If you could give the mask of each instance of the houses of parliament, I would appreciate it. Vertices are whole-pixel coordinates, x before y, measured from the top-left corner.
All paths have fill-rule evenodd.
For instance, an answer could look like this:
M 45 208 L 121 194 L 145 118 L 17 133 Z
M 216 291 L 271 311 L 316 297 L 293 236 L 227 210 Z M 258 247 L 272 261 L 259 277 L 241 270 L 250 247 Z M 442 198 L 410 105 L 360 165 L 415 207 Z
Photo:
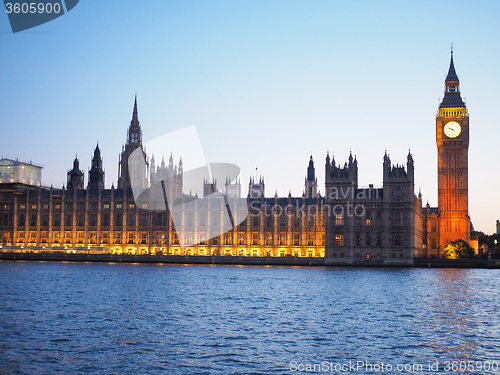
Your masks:
M 59 188 L 41 186 L 41 167 L 11 159 L 0 159 L 0 251 L 63 252 L 85 251 L 90 253 L 281 257 L 325 257 L 325 264 L 348 264 L 358 262 L 378 262 L 386 264 L 411 264 L 414 258 L 441 258 L 447 243 L 460 239 L 470 241 L 470 220 L 468 210 L 468 171 L 469 115 L 460 93 L 459 80 L 455 70 L 452 51 L 443 97 L 435 122 L 438 166 L 438 207 L 423 206 L 421 194 L 415 195 L 414 162 L 410 152 L 404 157 L 404 163 L 395 165 L 388 154 L 381 155 L 383 182 L 382 187 L 358 187 L 358 159 L 351 154 L 344 165 L 337 164 L 333 155 L 326 154 L 324 197 L 319 194 L 314 161 L 311 157 L 305 170 L 305 183 L 303 196 L 266 197 L 264 178 L 250 178 L 247 194 L 243 193 L 240 181 L 228 179 L 219 187 L 220 181 L 204 180 L 203 198 L 183 191 L 183 165 L 181 159 L 156 160 L 144 151 L 136 96 L 126 142 L 120 154 L 117 185 L 106 190 L 104 183 L 105 177 L 99 145 L 94 151 L 87 181 L 76 157 L 67 175 L 67 185 Z M 153 181 L 168 181 L 162 192 L 170 197 L 169 202 L 191 202 L 196 208 L 221 202 L 221 196 L 243 199 L 248 209 L 246 217 L 236 221 L 232 215 L 229 229 L 222 218 L 229 206 L 222 203 L 219 210 L 194 210 L 185 214 L 175 223 L 170 208 L 152 210 L 153 193 L 147 199 L 135 200 L 131 184 L 142 184 L 143 189 L 153 191 Z M 138 176 L 129 172 L 129 156 L 138 149 L 142 152 L 145 167 Z M 192 231 L 188 245 L 179 240 L 179 227 L 187 223 Z

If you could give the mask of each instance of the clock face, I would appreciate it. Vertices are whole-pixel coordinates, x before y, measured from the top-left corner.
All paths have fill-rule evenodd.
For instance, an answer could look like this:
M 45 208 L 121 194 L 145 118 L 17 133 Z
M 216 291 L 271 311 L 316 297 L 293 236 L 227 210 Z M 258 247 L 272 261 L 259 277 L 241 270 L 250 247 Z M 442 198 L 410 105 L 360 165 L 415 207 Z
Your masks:
M 449 138 L 455 138 L 460 135 L 461 131 L 461 127 L 460 124 L 454 121 L 451 121 L 445 124 L 444 131 L 445 135 Z

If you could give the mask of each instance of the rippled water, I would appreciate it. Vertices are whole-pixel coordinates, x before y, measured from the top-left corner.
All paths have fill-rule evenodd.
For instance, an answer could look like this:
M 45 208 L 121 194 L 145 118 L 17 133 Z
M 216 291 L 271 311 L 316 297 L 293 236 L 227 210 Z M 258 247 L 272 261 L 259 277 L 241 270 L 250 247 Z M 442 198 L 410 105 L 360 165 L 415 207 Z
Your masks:
M 79 373 L 126 374 L 289 374 L 308 369 L 321 373 L 488 373 L 483 369 L 447 371 L 445 361 L 474 361 L 475 366 L 488 360 L 500 362 L 500 301 L 500 270 L 410 269 L 366 269 L 263 267 L 200 266 L 0 262 L 0 373 L 73 374 Z M 338 367 L 349 362 L 365 361 L 372 365 L 389 364 L 393 369 L 357 367 Z M 423 365 L 422 369 L 395 370 L 398 365 Z M 438 360 L 440 369 L 427 368 Z M 498 373 L 492 365 L 489 373 Z

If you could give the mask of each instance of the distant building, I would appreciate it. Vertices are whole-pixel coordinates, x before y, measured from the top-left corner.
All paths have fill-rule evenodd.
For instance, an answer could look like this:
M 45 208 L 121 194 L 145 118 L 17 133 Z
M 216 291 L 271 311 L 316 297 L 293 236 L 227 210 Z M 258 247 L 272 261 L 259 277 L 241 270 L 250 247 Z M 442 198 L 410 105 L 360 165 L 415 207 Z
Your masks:
M 500 220 L 497 220 L 496 223 L 496 234 L 499 235 L 500 235 Z
M 34 186 L 41 186 L 41 181 L 42 167 L 31 163 L 19 162 L 21 161 L 10 159 L 4 158 L 0 160 L 0 183 L 21 183 Z

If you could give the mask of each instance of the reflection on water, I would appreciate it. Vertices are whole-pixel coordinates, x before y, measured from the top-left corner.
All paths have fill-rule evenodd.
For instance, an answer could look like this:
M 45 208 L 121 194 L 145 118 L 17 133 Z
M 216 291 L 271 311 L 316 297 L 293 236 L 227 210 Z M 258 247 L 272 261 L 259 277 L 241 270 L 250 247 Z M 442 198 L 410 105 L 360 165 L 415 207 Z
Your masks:
M 295 365 L 320 364 L 325 360 L 332 365 L 360 361 L 391 364 L 423 364 L 423 370 L 395 371 L 391 373 L 486 373 L 482 371 L 445 371 L 444 361 L 499 361 L 500 346 L 497 292 L 500 286 L 500 276 L 497 270 L 415 269 L 365 269 L 144 265 L 2 262 L 0 266 L 0 349 L 0 373 L 82 373 L 235 374 L 290 374 Z M 426 371 L 428 364 L 437 360 L 441 363 L 439 371 Z M 349 373 L 371 373 L 361 369 Z M 322 373 L 337 373 L 329 370 Z

